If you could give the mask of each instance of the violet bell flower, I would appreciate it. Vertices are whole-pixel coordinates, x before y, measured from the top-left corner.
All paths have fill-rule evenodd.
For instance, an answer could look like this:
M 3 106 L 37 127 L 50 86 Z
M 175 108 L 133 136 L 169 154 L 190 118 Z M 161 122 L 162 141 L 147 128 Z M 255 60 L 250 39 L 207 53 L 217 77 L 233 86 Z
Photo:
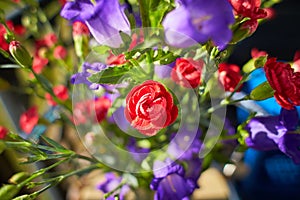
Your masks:
M 103 193 L 107 193 L 115 189 L 121 183 L 122 179 L 121 177 L 117 177 L 114 173 L 110 172 L 109 172 L 105 174 L 105 176 L 106 180 L 98 185 L 97 188 L 103 192 Z M 125 184 L 119 190 L 119 196 L 120 200 L 124 200 L 125 198 L 126 193 L 129 191 L 129 186 Z M 114 192 L 112 195 L 107 198 L 107 200 L 113 200 L 115 199 L 114 195 L 116 194 Z
M 165 29 L 166 40 L 170 45 L 183 48 L 193 46 L 191 45 L 196 45 L 196 42 L 200 43 L 204 43 L 210 40 L 220 49 L 218 50 L 223 50 L 232 38 L 232 32 L 229 27 L 234 21 L 233 9 L 228 0 L 177 0 L 177 6 L 174 10 L 167 14 L 163 22 L 163 25 Z
M 295 163 L 300 164 L 300 133 L 296 131 L 297 127 L 299 124 L 299 118 L 298 113 L 296 109 L 291 110 L 287 110 L 282 108 L 279 116 L 253 117 L 249 122 L 246 127 L 246 129 L 249 133 L 249 137 L 245 141 L 247 146 L 259 150 L 278 150 L 278 149 L 291 158 L 292 158 Z
M 185 177 L 185 172 L 183 167 L 182 166 L 175 163 L 171 164 L 166 167 L 162 168 L 158 168 L 164 163 L 160 161 L 156 161 L 154 164 L 154 169 L 156 168 L 159 170 L 154 170 L 154 177 L 150 185 L 151 190 L 156 190 L 156 191 L 154 199 L 157 200 L 179 200 L 188 199 L 188 198 L 193 192 L 197 187 L 193 180 L 190 179 Z
M 95 0 L 95 3 L 89 0 L 74 0 L 76 1 L 67 2 L 64 6 L 61 12 L 60 15 L 68 20 L 75 21 L 75 20 L 82 21 L 87 25 L 91 33 L 94 37 L 101 45 L 105 45 L 116 48 L 122 44 L 122 40 L 119 31 L 130 34 L 130 25 L 128 20 L 124 12 L 124 8 L 121 7 L 118 0 L 112 0 L 108 1 L 104 0 Z

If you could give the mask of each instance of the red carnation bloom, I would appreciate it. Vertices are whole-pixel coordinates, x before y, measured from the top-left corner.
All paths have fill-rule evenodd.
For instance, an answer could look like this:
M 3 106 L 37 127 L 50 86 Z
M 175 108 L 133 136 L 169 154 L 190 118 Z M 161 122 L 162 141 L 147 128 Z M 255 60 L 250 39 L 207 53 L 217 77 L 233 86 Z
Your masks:
M 63 46 L 59 45 L 60 46 L 55 47 L 53 54 L 54 58 L 59 59 L 64 59 L 67 55 L 67 51 Z
M 126 98 L 125 117 L 131 124 L 135 128 L 141 133 L 148 136 L 152 136 L 156 134 L 159 130 L 171 124 L 176 120 L 178 113 L 178 108 L 174 104 L 172 96 L 165 88 L 161 83 L 152 80 L 148 80 L 141 84 L 134 87 L 129 93 Z
M 8 131 L 5 127 L 1 126 L 0 127 L 0 139 L 4 139 L 6 136 L 8 132 Z
M 240 81 L 241 81 L 242 77 L 240 73 L 240 69 L 239 66 L 232 64 L 225 63 L 221 63 L 218 70 L 219 74 L 218 78 L 220 82 L 223 86 L 226 92 L 227 91 L 233 92 L 236 87 Z M 237 90 L 239 91 L 241 88 L 241 87 Z
M 181 85 L 187 88 L 194 88 L 200 85 L 201 81 L 201 75 L 204 62 L 201 60 L 196 61 L 190 58 L 178 58 L 176 61 L 175 67 L 172 69 L 171 73 L 171 77 L 176 83 Z
M 267 17 L 267 13 L 264 9 L 260 9 L 261 1 L 259 0 L 229 0 L 229 1 L 233 7 L 236 13 L 236 14 L 240 15 L 244 17 L 248 17 L 253 20 L 259 19 Z
M 300 72 L 294 72 L 293 68 L 288 63 L 278 62 L 277 63 L 276 58 L 269 58 L 265 64 L 264 68 L 266 75 L 268 81 L 270 85 L 275 91 L 274 96 L 278 103 L 284 108 L 288 110 L 294 109 L 294 106 L 296 106 L 300 105 Z
M 53 91 L 55 95 L 59 100 L 64 101 L 68 99 L 69 97 L 68 91 L 67 87 L 66 87 L 63 85 L 58 85 L 53 88 Z M 47 94 L 46 92 L 45 97 L 49 105 L 54 106 L 58 104 L 53 100 L 52 96 L 48 93 Z
M 23 131 L 28 134 L 30 134 L 35 126 L 38 122 L 39 118 L 36 105 L 30 108 L 20 116 L 19 124 L 22 131 Z

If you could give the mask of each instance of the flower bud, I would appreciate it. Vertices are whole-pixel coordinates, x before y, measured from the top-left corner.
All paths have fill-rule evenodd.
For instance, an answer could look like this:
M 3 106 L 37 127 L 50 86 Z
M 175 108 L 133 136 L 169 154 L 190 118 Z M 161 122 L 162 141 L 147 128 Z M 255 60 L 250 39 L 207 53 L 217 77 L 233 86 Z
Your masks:
M 17 63 L 21 66 L 25 68 L 31 67 L 32 63 L 32 59 L 28 51 L 23 47 L 19 41 L 11 41 L 9 45 L 9 51 L 14 59 L 15 59 Z
M 21 188 L 16 185 L 8 184 L 10 185 L 5 185 L 0 188 L 0 198 L 3 199 L 13 199 L 14 196 L 17 195 Z
M 85 57 L 88 53 L 88 49 L 89 33 L 90 33 L 88 28 L 84 23 L 77 21 L 73 23 L 73 37 L 75 48 L 76 55 L 79 57 Z
M 1 126 L 0 127 L 0 139 L 4 139 L 6 136 L 8 132 L 9 131 L 5 128 Z
M 59 59 L 64 59 L 67 55 L 67 51 L 63 46 L 59 45 L 60 46 L 55 47 L 53 54 L 54 58 Z

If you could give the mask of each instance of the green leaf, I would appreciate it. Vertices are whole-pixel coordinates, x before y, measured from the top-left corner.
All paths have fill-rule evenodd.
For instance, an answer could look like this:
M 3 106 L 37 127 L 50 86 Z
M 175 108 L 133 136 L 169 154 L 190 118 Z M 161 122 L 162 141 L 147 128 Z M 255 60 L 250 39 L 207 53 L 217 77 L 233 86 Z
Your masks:
M 162 26 L 161 23 L 164 17 L 167 12 L 174 8 L 172 4 L 171 0 L 151 0 L 150 3 L 150 9 L 149 13 L 150 23 L 152 27 L 160 27 Z
M 93 83 L 104 84 L 117 84 L 124 75 L 129 72 L 132 68 L 132 66 L 126 65 L 122 66 L 118 66 L 110 67 L 104 70 L 94 74 L 88 78 L 89 81 Z
M 17 195 L 21 188 L 16 185 L 10 184 L 8 185 L 3 185 L 0 189 L 0 199 L 3 200 L 10 200 L 16 195 Z
M 256 69 L 254 65 L 254 61 L 255 63 L 254 59 L 250 59 L 242 68 L 243 72 L 245 73 L 249 73 Z
M 110 47 L 106 46 L 105 46 L 101 45 L 103 46 L 97 46 L 92 48 L 94 49 L 91 49 L 97 53 L 101 54 L 102 55 L 106 53 L 108 52 L 106 51 L 110 50 Z
M 258 58 L 254 61 L 254 64 L 255 68 L 259 68 L 264 66 L 267 60 L 267 56 L 262 56 Z
M 68 150 L 60 144 L 53 140 L 47 137 L 44 136 L 40 137 L 47 143 L 49 143 L 47 144 L 57 149 L 64 150 Z
M 265 82 L 264 82 L 251 91 L 250 95 L 250 99 L 253 100 L 263 100 L 273 97 L 274 93 L 274 91 L 273 89 L 267 81 Z

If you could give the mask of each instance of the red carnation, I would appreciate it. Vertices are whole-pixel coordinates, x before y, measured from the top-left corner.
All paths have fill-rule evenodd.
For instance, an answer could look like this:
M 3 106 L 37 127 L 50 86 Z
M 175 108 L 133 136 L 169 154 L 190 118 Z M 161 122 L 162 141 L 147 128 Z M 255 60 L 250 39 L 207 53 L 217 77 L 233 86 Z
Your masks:
M 30 108 L 20 116 L 19 124 L 22 131 L 23 131 L 28 134 L 30 134 L 35 126 L 38 122 L 39 118 L 36 105 Z
M 176 61 L 175 67 L 172 69 L 171 73 L 171 77 L 176 83 L 181 85 L 187 88 L 194 88 L 200 85 L 201 81 L 200 82 L 202 69 L 203 68 L 204 62 L 201 60 L 196 61 L 190 58 L 178 58 Z
M 5 127 L 1 126 L 0 127 L 0 139 L 4 139 L 6 136 L 8 132 L 8 131 Z
M 125 117 L 131 124 L 135 128 L 141 133 L 148 136 L 152 136 L 156 134 L 159 130 L 173 123 L 177 117 L 178 113 L 178 108 L 174 104 L 172 96 L 165 88 L 161 83 L 152 80 L 148 80 L 141 84 L 134 87 L 129 93 L 126 98 Z
M 267 17 L 267 13 L 264 9 L 260 9 L 261 1 L 259 0 L 229 0 L 229 1 L 233 7 L 237 15 L 240 15 L 244 17 L 247 17 L 253 20 L 259 19 Z
M 240 69 L 239 66 L 232 64 L 225 63 L 221 63 L 218 70 L 219 74 L 218 78 L 220 82 L 223 86 L 225 91 L 228 91 L 233 92 L 236 87 L 240 81 L 241 81 L 242 77 L 240 73 Z M 241 88 L 241 87 L 237 90 L 239 91 Z
M 64 101 L 68 99 L 69 97 L 68 91 L 67 87 L 66 87 L 63 85 L 58 85 L 53 88 L 53 92 L 58 99 L 62 101 Z M 46 98 L 49 105 L 54 106 L 58 104 L 53 100 L 52 96 L 48 93 L 46 93 L 45 98 Z
M 269 58 L 265 64 L 264 68 L 268 82 L 275 91 L 274 96 L 278 103 L 284 108 L 288 110 L 289 110 L 293 109 L 295 105 L 296 106 L 300 105 L 300 72 L 294 72 L 294 71 L 290 64 L 276 61 L 276 58 Z

